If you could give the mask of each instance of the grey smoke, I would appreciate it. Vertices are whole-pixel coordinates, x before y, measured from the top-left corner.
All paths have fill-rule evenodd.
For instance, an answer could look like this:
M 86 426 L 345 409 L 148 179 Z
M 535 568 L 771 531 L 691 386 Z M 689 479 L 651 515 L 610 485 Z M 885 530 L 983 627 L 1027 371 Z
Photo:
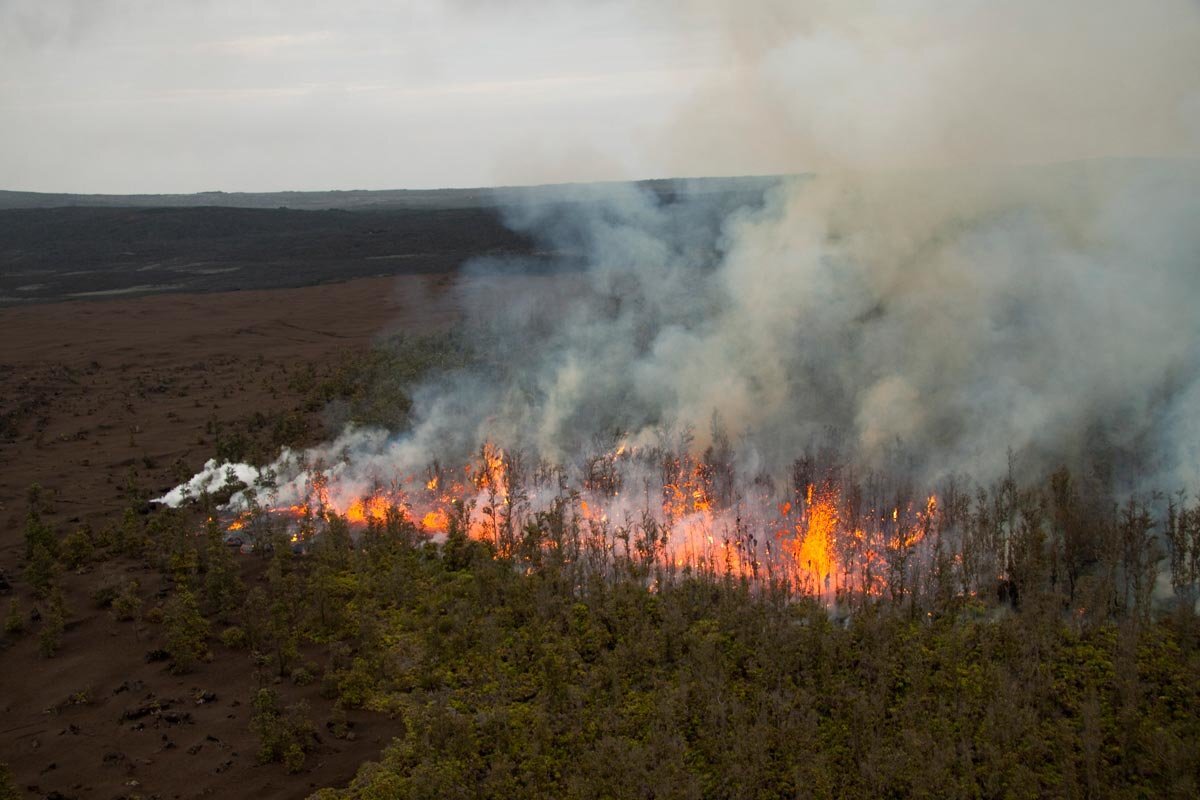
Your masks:
M 1011 452 L 1022 471 L 1103 465 L 1123 489 L 1200 487 L 1200 314 L 1200 160 L 1200 8 L 1189 0 L 966 3 L 817 2 L 678 0 L 642 12 L 676 33 L 677 46 L 721 54 L 727 69 L 711 71 L 671 126 L 639 143 L 666 171 L 795 172 L 755 201 L 684 192 L 668 201 L 631 186 L 569 190 L 534 201 L 504 195 L 511 226 L 536 237 L 546 258 L 534 265 L 477 262 L 460 289 L 483 362 L 477 370 L 439 377 L 417 390 L 413 431 L 354 450 L 364 433 L 353 431 L 321 452 L 355 452 L 360 477 L 464 458 L 485 439 L 556 462 L 569 462 L 598 441 L 656 442 L 668 431 L 692 430 L 698 451 L 719 428 L 734 441 L 743 474 L 777 473 L 814 444 L 835 444 L 849 463 L 927 484 L 960 472 L 986 483 L 1007 468 Z M 555 279 L 513 278 L 548 266 Z
M 424 391 L 414 439 L 426 453 L 490 438 L 566 461 L 592 441 L 622 431 L 632 442 L 653 442 L 663 429 L 691 428 L 703 449 L 715 418 L 737 442 L 747 469 L 779 470 L 816 442 L 835 442 L 863 468 L 905 471 L 921 482 L 964 471 L 984 482 L 1006 469 L 1010 450 L 1025 470 L 1104 463 L 1124 488 L 1200 486 L 1196 410 L 1200 331 L 1193 308 L 1200 295 L 1200 160 L 1200 36 L 1200 6 L 1184 0 L 1147 5 L 1126 0 L 944 4 L 678 0 L 643 12 L 678 32 L 679 45 L 720 52 L 729 69 L 714 73 L 653 145 L 666 166 L 707 163 L 716 169 L 813 172 L 782 183 L 758 203 L 733 211 L 710 197 L 686 195 L 674 204 L 625 186 L 511 209 L 510 220 L 574 270 L 551 298 L 507 292 L 502 280 L 468 283 L 465 301 L 494 359 L 488 369 Z M 476 276 L 505 272 L 493 264 L 476 264 Z
M 876 470 L 902 465 L 924 483 L 959 472 L 987 481 L 1006 469 L 1010 450 L 1031 470 L 1106 459 L 1128 487 L 1159 479 L 1191 488 L 1197 477 L 1195 427 L 1200 325 L 1194 309 L 1200 290 L 1200 164 L 1182 161 L 1107 161 L 1034 168 L 841 174 L 789 180 L 768 193 L 765 204 L 729 212 L 714 236 L 712 220 L 722 215 L 711 197 L 686 197 L 671 203 L 631 188 L 518 208 L 509 221 L 563 256 L 565 272 L 551 299 L 531 291 L 514 300 L 504 288 L 503 265 L 479 263 L 463 294 L 485 355 L 485 368 L 428 386 L 418 394 L 418 423 L 411 440 L 425 455 L 468 451 L 484 438 L 561 462 L 616 431 L 633 443 L 652 443 L 663 429 L 694 429 L 696 448 L 704 448 L 715 417 L 756 467 L 778 471 L 816 442 L 837 438 L 851 461 Z

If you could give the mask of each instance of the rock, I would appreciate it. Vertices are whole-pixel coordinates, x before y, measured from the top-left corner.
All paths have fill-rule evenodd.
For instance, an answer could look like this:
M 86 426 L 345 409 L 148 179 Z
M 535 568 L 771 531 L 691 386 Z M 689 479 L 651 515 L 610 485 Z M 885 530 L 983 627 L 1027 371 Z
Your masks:
M 159 713 L 163 707 L 156 701 L 152 700 L 140 705 L 131 707 L 122 712 L 121 716 L 119 721 L 131 721 L 141 719 L 145 717 Z

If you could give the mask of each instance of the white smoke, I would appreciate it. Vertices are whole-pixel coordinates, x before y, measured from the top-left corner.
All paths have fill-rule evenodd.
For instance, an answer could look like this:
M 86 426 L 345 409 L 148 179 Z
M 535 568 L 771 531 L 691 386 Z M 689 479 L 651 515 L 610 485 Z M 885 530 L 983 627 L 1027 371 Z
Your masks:
M 924 481 L 965 471 L 987 481 L 1006 467 L 1010 449 L 1038 467 L 1081 462 L 1085 456 L 1115 459 L 1129 481 L 1196 474 L 1187 428 L 1200 358 L 1200 322 L 1191 309 L 1200 293 L 1200 234 L 1191 222 L 1200 212 L 1200 166 L 1191 161 L 1087 162 L 1057 167 L 830 175 L 790 181 L 772 191 L 764 207 L 730 215 L 719 238 L 692 222 L 712 213 L 709 197 L 664 204 L 648 193 L 617 192 L 598 203 L 525 207 L 512 221 L 556 250 L 583 252 L 587 267 L 573 294 L 547 305 L 497 303 L 498 284 L 474 283 L 465 300 L 484 329 L 474 339 L 503 357 L 488 360 L 490 368 L 424 394 L 415 439 L 435 453 L 465 433 L 467 446 L 486 437 L 562 461 L 596 435 L 622 431 L 634 442 L 649 442 L 662 427 L 692 428 L 704 448 L 714 414 L 762 463 L 780 467 L 832 430 L 866 466 L 883 467 L 900 453 Z
M 218 463 L 216 459 L 210 459 L 205 464 L 202 470 L 186 482 L 176 487 L 153 501 L 174 508 L 191 499 L 195 499 L 205 493 L 214 494 L 229 486 L 240 484 L 251 485 L 259 479 L 260 471 L 252 465 L 226 462 Z
M 693 430 L 698 450 L 723 428 L 734 441 L 743 470 L 777 472 L 815 444 L 837 444 L 855 464 L 925 482 L 964 472 L 986 482 L 1006 468 L 1010 451 L 1027 470 L 1104 461 L 1126 488 L 1191 486 L 1197 479 L 1200 251 L 1200 162 L 1180 156 L 1200 156 L 1200 11 L 1185 0 L 1038 3 L 759 2 L 747 4 L 680 0 L 662 7 L 697 17 L 677 29 L 718 34 L 679 42 L 724 52 L 729 68 L 711 79 L 659 140 L 648 144 L 664 165 L 712 163 L 715 171 L 815 171 L 815 176 L 789 179 L 746 203 L 687 189 L 670 201 L 631 186 L 499 196 L 514 228 L 529 233 L 557 258 L 558 280 L 532 284 L 511 278 L 527 266 L 479 261 L 461 290 L 482 362 L 478 369 L 438 378 L 416 391 L 413 430 L 396 438 L 354 433 L 331 449 L 360 447 L 341 474 L 354 485 L 441 459 L 464 459 L 484 440 L 568 463 L 597 438 L 650 444 L 666 430 Z
M 1126 156 L 1195 157 L 1200 153 L 1200 7 L 1192 0 L 1055 0 L 1011 0 L 1001 3 L 972 0 L 950 4 L 926 0 L 674 0 L 642 6 L 669 29 L 681 31 L 676 45 L 699 60 L 721 61 L 727 68 L 713 73 L 655 144 L 669 174 L 699 163 L 719 174 L 862 170 L 1033 163 Z
M 1200 292 L 1200 239 L 1193 225 L 1200 203 L 1200 7 L 1186 0 L 1147 4 L 1123 0 L 946 4 L 890 1 L 677 0 L 641 10 L 679 33 L 678 47 L 717 56 L 729 68 L 712 72 L 671 126 L 649 144 L 667 173 L 702 162 L 714 172 L 811 172 L 769 191 L 765 204 L 734 212 L 712 197 L 692 194 L 673 204 L 629 187 L 536 199 L 508 197 L 511 224 L 584 268 L 568 295 L 511 297 L 502 282 L 474 282 L 464 298 L 489 348 L 504 355 L 487 370 L 427 393 L 415 439 L 432 452 L 493 438 L 560 461 L 597 435 L 621 430 L 634 442 L 651 441 L 661 427 L 692 428 L 703 448 L 715 415 L 751 463 L 777 469 L 818 440 L 834 439 L 866 466 L 911 468 L 922 481 L 964 470 L 986 481 L 1006 467 L 1010 449 L 1030 468 L 1104 460 L 1129 488 L 1157 480 L 1184 484 L 1196 475 L 1194 411 L 1200 331 L 1190 307 Z M 504 273 L 494 265 L 476 264 L 476 274 Z

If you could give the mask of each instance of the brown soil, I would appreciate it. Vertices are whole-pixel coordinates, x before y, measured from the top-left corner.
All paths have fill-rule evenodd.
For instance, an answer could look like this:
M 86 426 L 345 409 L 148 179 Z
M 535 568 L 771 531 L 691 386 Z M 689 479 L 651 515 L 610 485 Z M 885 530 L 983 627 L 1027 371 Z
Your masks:
M 27 488 L 37 482 L 51 493 L 49 520 L 61 536 L 86 523 L 99 530 L 130 505 L 123 488 L 131 476 L 152 493 L 169 488 L 213 455 L 209 422 L 230 422 L 256 410 L 271 412 L 294 408 L 298 399 L 278 379 L 299 363 L 327 364 L 391 329 L 427 330 L 451 324 L 458 312 L 444 288 L 450 277 L 402 276 L 307 288 L 53 304 L 0 310 L 0 410 L 8 420 L 0 432 L 0 565 L 24 614 L 40 605 L 21 579 Z M 165 586 L 156 573 L 125 559 L 97 562 L 62 578 L 69 611 L 61 651 L 49 660 L 38 655 L 36 622 L 28 634 L 0 639 L 0 761 L 9 763 L 18 785 L 32 796 L 97 797 L 299 797 L 318 786 L 345 783 L 362 761 L 376 757 L 397 724 L 375 714 L 351 714 L 355 737 L 350 741 L 328 735 L 329 703 L 318 696 L 318 687 L 278 686 L 287 699 L 306 698 L 323 741 L 300 775 L 288 775 L 279 764 L 259 765 L 248 724 L 250 699 L 257 686 L 247 655 L 214 644 L 214 660 L 181 677 L 170 674 L 163 663 L 147 663 L 144 655 L 161 644 L 157 625 L 116 621 L 90 599 L 97 587 L 137 577 L 150 609 Z M 129 720 L 130 713 L 155 700 L 168 710 Z M 259 579 L 261 566 L 248 557 L 244 564 L 248 585 Z M 196 702 L 204 691 L 216 693 L 215 702 Z M 7 613 L 9 597 L 2 597 L 0 614 Z

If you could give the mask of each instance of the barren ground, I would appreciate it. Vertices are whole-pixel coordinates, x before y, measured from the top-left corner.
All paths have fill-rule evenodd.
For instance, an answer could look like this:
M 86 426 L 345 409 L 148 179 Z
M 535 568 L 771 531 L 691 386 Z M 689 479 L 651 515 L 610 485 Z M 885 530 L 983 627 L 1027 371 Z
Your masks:
M 292 409 L 298 401 L 285 376 L 299 364 L 327 365 L 391 329 L 426 331 L 448 325 L 457 313 L 444 289 L 450 277 L 408 275 L 304 288 L 194 295 L 181 294 L 0 309 L 0 411 L 7 421 L 0 431 L 0 564 L 24 613 L 40 605 L 21 579 L 27 488 L 36 482 L 51 493 L 49 520 L 61 536 L 86 523 L 98 531 L 130 505 L 123 488 L 130 476 L 151 493 L 168 488 L 213 455 L 210 423 L 229 423 L 257 410 L 267 413 Z M 183 676 L 170 675 L 163 663 L 147 663 L 145 653 L 159 645 L 157 626 L 117 622 L 91 600 L 97 587 L 137 577 L 150 609 L 163 586 L 157 573 L 121 558 L 92 564 L 63 577 L 69 613 L 61 651 L 51 659 L 40 657 L 35 634 L 3 638 L 0 648 L 0 755 L 30 797 L 298 797 L 318 786 L 343 783 L 390 739 L 395 725 L 377 715 L 353 713 L 355 739 L 347 741 L 327 736 L 302 775 L 287 775 L 279 764 L 257 765 L 255 740 L 248 728 L 250 697 L 257 687 L 246 655 L 213 643 L 214 660 Z M 313 720 L 322 731 L 330 708 L 314 686 L 280 686 L 286 697 L 308 699 Z M 246 556 L 244 579 L 252 586 L 263 567 Z M 156 700 L 166 711 L 128 719 Z M 197 702 L 200 692 L 215 692 L 215 702 Z

